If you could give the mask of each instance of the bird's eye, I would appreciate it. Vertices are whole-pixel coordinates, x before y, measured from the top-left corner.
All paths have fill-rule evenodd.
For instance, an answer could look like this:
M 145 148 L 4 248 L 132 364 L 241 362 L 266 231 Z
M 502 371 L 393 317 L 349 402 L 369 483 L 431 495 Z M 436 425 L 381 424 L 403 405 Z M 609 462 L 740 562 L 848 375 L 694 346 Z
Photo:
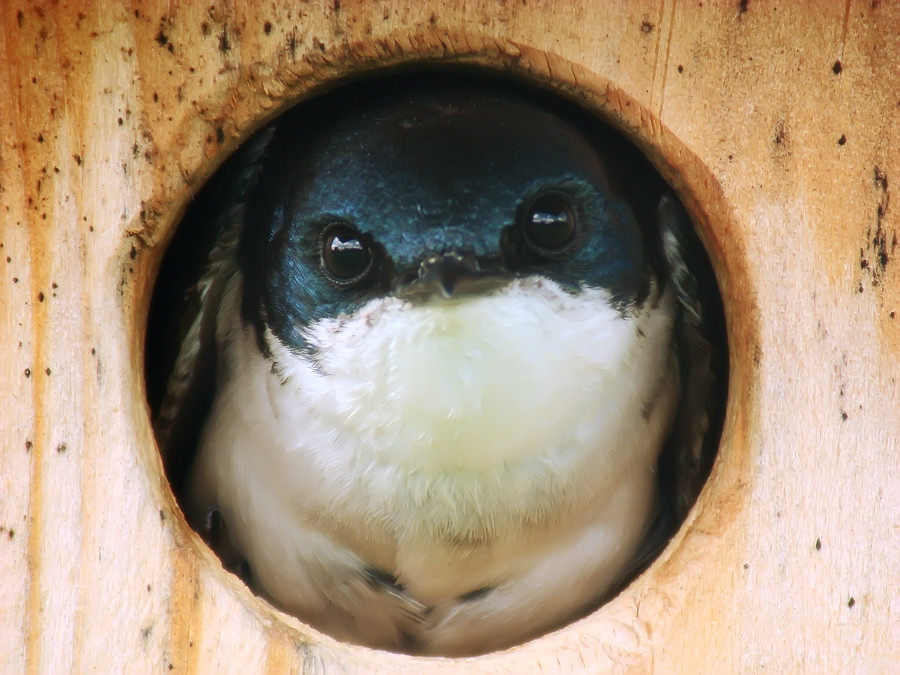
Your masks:
M 521 223 L 527 241 L 540 252 L 551 253 L 562 251 L 574 238 L 577 230 L 576 217 L 572 207 L 564 196 L 556 194 L 546 194 L 535 199 L 524 213 Z
M 322 264 L 327 273 L 336 281 L 342 283 L 352 283 L 362 280 L 372 268 L 373 256 L 371 247 L 357 231 L 347 225 L 339 224 L 331 224 L 324 230 L 322 240 Z

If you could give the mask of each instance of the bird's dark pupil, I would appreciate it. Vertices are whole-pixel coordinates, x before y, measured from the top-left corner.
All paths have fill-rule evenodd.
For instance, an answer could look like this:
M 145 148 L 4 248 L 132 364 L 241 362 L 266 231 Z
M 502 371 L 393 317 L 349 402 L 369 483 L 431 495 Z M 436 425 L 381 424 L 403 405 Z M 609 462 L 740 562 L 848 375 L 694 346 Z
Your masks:
M 569 206 L 562 198 L 554 196 L 546 196 L 538 199 L 531 207 L 526 219 L 525 226 L 526 234 L 534 245 L 547 250 L 559 249 L 567 244 L 573 236 L 575 231 L 575 219 Z
M 369 264 L 370 256 L 368 247 L 362 242 L 357 234 L 348 228 L 342 228 L 336 232 L 333 232 L 326 237 L 323 253 L 323 262 L 328 272 L 339 280 L 350 280 L 365 272 Z

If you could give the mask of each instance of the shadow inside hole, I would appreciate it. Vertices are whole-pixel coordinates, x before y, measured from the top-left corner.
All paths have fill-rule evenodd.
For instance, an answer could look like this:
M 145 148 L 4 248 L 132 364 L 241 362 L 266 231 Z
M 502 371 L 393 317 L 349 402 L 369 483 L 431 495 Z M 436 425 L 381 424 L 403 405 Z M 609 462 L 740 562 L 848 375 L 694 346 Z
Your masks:
M 683 439 L 691 434 L 692 417 L 680 409 L 658 463 L 659 498 L 651 529 L 614 589 L 579 609 L 578 617 L 612 597 L 652 562 L 680 525 L 707 478 L 716 454 L 724 416 L 728 376 L 727 350 L 722 303 L 711 264 L 690 225 L 681 233 L 680 250 L 691 274 L 683 291 L 697 302 L 704 316 L 699 338 L 707 345 L 698 350 L 687 344 L 697 336 L 682 339 L 678 347 L 683 369 L 702 368 L 709 371 L 708 387 L 691 392 L 691 378 L 684 378 L 682 396 L 692 406 L 704 406 L 708 413 L 708 427 L 698 456 L 685 456 Z M 211 254 L 235 209 L 240 184 L 252 185 L 257 168 L 256 151 L 268 142 L 271 124 L 251 137 L 202 188 L 181 222 L 164 257 L 151 304 L 145 354 L 147 393 L 156 428 L 160 428 L 160 416 L 173 387 L 173 373 L 183 341 L 195 318 L 199 295 L 197 285 L 207 272 Z M 524 97 L 568 121 L 616 163 L 610 180 L 630 205 L 642 230 L 643 244 L 653 270 L 668 270 L 657 223 L 657 207 L 668 186 L 651 164 L 628 140 L 574 102 L 525 82 L 472 69 L 448 68 L 393 73 L 343 85 L 303 103 L 284 115 L 300 116 L 310 133 L 329 124 L 329 110 L 351 107 L 381 93 L 423 86 L 423 82 L 473 82 Z M 179 413 L 160 438 L 165 468 L 175 496 L 184 507 L 188 473 L 215 394 L 217 353 L 207 349 L 192 365 L 192 369 L 174 386 L 181 386 Z M 211 511 L 203 523 L 191 522 L 227 566 L 252 587 L 252 571 L 228 543 L 227 526 L 217 512 Z M 375 582 L 399 585 L 391 575 L 375 569 L 372 574 L 386 576 Z M 482 587 L 465 594 L 473 600 L 488 591 Z M 201 327 L 201 331 L 214 331 L 212 324 Z

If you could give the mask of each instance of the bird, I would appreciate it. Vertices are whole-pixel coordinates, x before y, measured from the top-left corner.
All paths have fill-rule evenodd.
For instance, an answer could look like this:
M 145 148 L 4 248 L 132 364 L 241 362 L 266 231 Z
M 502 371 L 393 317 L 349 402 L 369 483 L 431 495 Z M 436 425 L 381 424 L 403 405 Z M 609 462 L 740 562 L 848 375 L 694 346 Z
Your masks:
M 184 466 L 180 499 L 188 520 L 230 568 L 272 604 L 334 638 L 380 649 L 428 655 L 465 656 L 508 647 L 553 630 L 597 607 L 655 554 L 692 503 L 706 474 L 716 383 L 709 309 L 693 262 L 700 247 L 680 200 L 637 150 L 573 103 L 517 85 L 453 72 L 348 84 L 297 105 L 257 132 L 226 164 L 204 201 L 203 219 L 212 243 L 184 308 L 155 425 L 163 456 Z

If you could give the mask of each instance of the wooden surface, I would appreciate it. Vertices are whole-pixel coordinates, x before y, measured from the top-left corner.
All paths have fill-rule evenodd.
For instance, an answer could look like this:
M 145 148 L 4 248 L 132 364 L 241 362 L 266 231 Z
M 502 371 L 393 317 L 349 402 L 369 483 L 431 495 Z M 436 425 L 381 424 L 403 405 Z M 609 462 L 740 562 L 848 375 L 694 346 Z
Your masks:
M 856 2 L 487 2 L 199 2 L 70 3 L 9 1 L 0 4 L 0 603 L 0 672 L 20 672 L 394 672 L 742 672 L 887 673 L 900 670 L 900 316 L 897 184 L 900 176 L 900 2 Z M 253 128 L 314 87 L 348 73 L 411 59 L 463 60 L 514 70 L 574 92 L 646 146 L 693 210 L 716 267 L 727 311 L 733 371 L 725 434 L 714 474 L 688 522 L 657 563 L 608 606 L 566 629 L 510 651 L 466 661 L 412 659 L 336 643 L 267 607 L 224 571 L 185 525 L 162 476 L 142 390 L 142 334 L 155 270 L 183 207 L 220 160 Z

